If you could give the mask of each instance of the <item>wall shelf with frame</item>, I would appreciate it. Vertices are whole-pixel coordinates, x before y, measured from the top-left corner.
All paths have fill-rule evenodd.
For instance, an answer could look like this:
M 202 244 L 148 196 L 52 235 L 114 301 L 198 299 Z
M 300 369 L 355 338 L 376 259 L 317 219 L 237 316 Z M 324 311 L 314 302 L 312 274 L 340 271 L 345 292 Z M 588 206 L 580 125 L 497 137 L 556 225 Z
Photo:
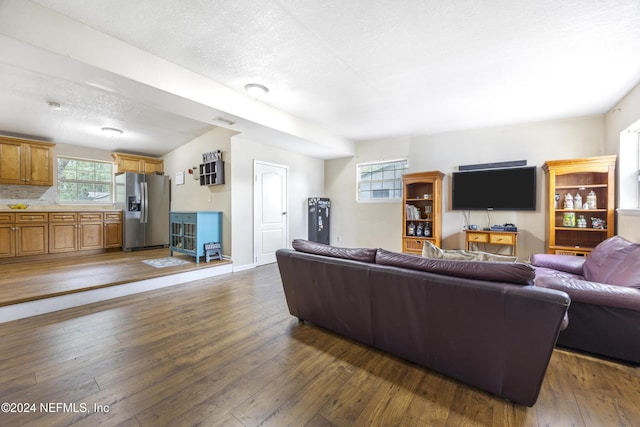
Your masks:
M 198 168 L 200 185 L 203 186 L 219 185 L 224 184 L 224 163 L 222 159 L 222 153 L 220 150 L 210 151 L 211 152 L 202 153 L 202 162 Z

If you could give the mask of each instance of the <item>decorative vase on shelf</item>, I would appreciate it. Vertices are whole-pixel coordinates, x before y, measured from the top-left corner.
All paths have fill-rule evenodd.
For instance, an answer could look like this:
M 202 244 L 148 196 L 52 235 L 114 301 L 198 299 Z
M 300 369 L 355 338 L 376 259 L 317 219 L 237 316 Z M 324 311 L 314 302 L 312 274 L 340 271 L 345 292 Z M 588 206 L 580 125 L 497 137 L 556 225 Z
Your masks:
M 586 204 L 585 209 L 589 209 L 593 210 L 597 209 L 597 198 L 596 194 L 593 190 L 591 191 L 590 191 L 586 197 Z
M 576 192 L 576 196 L 574 198 L 574 209 L 582 209 L 583 207 L 582 198 L 580 194 Z
M 564 201 L 564 209 L 574 209 L 574 203 L 572 195 L 569 193 L 568 192 L 565 196 Z

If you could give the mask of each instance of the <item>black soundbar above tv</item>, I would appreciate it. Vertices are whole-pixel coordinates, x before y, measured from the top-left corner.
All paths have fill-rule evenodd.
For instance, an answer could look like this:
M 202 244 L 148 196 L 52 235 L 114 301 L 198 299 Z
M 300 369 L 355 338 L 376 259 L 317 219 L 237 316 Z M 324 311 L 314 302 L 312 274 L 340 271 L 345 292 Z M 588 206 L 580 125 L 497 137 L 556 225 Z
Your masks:
M 536 192 L 537 184 L 536 173 L 537 169 L 534 165 L 530 167 L 520 167 L 473 170 L 461 172 L 454 172 L 452 176 L 452 209 L 457 210 L 536 210 Z

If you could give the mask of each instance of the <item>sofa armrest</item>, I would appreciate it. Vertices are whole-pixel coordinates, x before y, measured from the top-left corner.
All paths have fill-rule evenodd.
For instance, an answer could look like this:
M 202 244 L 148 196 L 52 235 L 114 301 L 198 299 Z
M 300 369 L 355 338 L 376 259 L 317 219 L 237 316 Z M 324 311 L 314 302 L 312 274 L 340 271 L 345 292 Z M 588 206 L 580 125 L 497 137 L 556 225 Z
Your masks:
M 536 286 L 545 288 L 558 290 L 566 292 L 570 297 L 573 302 L 577 302 L 632 310 L 640 312 L 640 290 L 638 289 L 621 286 L 611 285 L 583 280 L 566 278 L 548 277 L 544 277 L 536 280 Z
M 531 257 L 531 264 L 534 266 L 547 268 L 561 271 L 581 276 L 583 275 L 583 265 L 586 259 L 585 257 L 582 257 L 570 255 L 548 254 L 533 254 Z

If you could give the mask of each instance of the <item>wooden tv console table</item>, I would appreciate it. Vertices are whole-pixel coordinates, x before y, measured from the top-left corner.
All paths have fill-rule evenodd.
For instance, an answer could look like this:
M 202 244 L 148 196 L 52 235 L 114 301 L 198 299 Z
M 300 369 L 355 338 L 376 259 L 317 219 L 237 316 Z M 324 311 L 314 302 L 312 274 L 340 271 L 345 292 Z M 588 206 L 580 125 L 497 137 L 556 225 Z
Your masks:
M 481 243 L 495 245 L 506 245 L 511 246 L 513 256 L 517 256 L 517 239 L 519 232 L 486 230 L 465 230 L 466 236 L 466 249 L 470 252 L 472 243 L 476 244 Z

